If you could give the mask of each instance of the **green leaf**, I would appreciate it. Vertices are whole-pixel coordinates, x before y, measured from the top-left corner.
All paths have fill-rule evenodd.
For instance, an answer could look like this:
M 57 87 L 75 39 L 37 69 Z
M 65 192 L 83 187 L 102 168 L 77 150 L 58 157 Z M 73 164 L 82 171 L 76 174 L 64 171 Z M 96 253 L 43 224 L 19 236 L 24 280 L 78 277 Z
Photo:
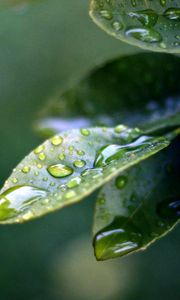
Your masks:
M 180 214 L 180 190 L 179 179 L 180 159 L 179 155 L 180 145 L 180 136 L 171 145 L 171 146 L 145 161 L 122 173 L 107 185 L 103 187 L 99 195 L 96 205 L 96 210 L 94 224 L 94 240 L 95 254 L 98 260 L 104 260 L 121 256 L 134 252 L 146 249 L 152 243 L 170 231 L 176 225 L 179 220 Z
M 146 0 L 112 0 L 108 1 L 104 0 L 91 0 L 90 15 L 96 24 L 108 33 L 118 39 L 133 45 L 135 45 L 145 49 L 156 51 L 176 53 L 180 53 L 180 5 L 178 0 L 168 0 L 164 1 L 158 0 L 154 1 Z
M 137 129 L 129 129 L 122 125 L 112 128 L 94 128 L 68 131 L 54 137 L 47 141 L 32 152 L 16 167 L 1 191 L 0 200 L 0 219 L 1 223 L 5 223 L 22 222 L 42 215 L 81 200 L 121 172 L 126 169 L 136 164 L 168 146 L 169 141 L 163 137 L 155 138 L 143 135 L 143 133 Z
M 162 123 L 166 125 L 166 118 L 170 117 L 180 111 L 180 87 L 177 83 L 179 79 L 180 62 L 179 58 L 171 55 L 163 54 L 142 53 L 144 54 L 134 55 L 116 59 L 98 68 L 78 84 L 67 91 L 51 99 L 40 115 L 39 119 L 36 123 L 36 129 L 42 134 L 49 137 L 61 131 L 77 127 L 104 125 L 113 126 L 118 123 L 126 124 L 132 127 L 136 126 L 146 128 L 152 125 L 144 126 L 144 123 L 148 123 L 153 122 L 152 127 L 154 127 L 154 122 L 163 119 Z

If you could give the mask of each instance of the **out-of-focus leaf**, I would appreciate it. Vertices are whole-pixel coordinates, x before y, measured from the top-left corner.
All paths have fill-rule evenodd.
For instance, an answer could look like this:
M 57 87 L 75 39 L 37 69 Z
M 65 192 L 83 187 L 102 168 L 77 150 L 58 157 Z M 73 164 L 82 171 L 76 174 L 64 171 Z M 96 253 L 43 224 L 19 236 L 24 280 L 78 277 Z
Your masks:
M 151 122 L 164 118 L 163 123 L 166 118 L 180 111 L 180 86 L 178 82 L 180 66 L 180 59 L 174 56 L 163 54 L 155 54 L 145 53 L 143 54 L 130 56 L 114 60 L 94 71 L 77 85 L 66 92 L 50 100 L 48 104 L 41 113 L 40 118 L 36 125 L 38 131 L 46 136 L 50 136 L 64 130 L 73 128 L 100 125 L 105 125 L 112 126 L 118 123 L 126 124 L 129 126 L 140 126 L 144 123 Z
M 161 133 L 161 134 L 172 130 L 172 128 L 176 128 L 176 127 L 180 126 L 180 113 L 176 113 L 176 114 L 169 117 L 161 117 L 163 118 L 156 121 L 152 122 L 149 124 L 145 124 L 143 127 L 146 133 L 155 133 L 155 132 L 159 134 Z
M 17 7 L 29 4 L 35 4 L 44 0 L 1 0 L 0 3 L 0 8 L 13 7 Z
M 104 0 L 91 0 L 90 14 L 95 23 L 108 33 L 123 41 L 149 50 L 165 52 L 180 53 L 180 5 L 179 0 L 168 0 L 164 1 L 158 0 L 154 1 L 146 0 L 112 0 L 108 1 Z
M 179 155 L 180 145 L 180 136 L 169 147 L 156 155 L 126 171 L 102 188 L 96 204 L 96 208 L 94 224 L 94 240 L 95 254 L 98 260 L 104 260 L 128 254 L 132 252 L 146 249 L 150 244 L 170 231 L 178 221 L 180 217 L 180 188 L 179 181 L 180 159 Z
M 133 129 L 128 129 L 122 125 L 112 128 L 96 128 L 67 131 L 48 140 L 31 153 L 16 167 L 1 191 L 0 198 L 0 222 L 5 223 L 22 222 L 42 215 L 81 200 L 121 172 L 145 159 L 168 146 L 169 141 L 163 137 L 155 138 L 143 135 L 137 128 Z

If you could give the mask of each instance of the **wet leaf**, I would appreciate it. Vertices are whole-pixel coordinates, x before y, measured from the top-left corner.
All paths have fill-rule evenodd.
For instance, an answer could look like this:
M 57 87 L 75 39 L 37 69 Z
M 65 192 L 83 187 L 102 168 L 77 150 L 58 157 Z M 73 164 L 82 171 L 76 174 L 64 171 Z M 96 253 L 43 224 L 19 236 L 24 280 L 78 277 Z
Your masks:
M 48 137 L 59 132 L 67 129 L 98 125 L 104 125 L 113 126 L 118 123 L 126 124 L 132 127 L 136 126 L 146 128 L 151 128 L 151 124 L 144 126 L 145 123 L 152 123 L 153 129 L 156 121 L 160 122 L 163 117 L 162 123 L 158 125 L 166 124 L 166 119 L 180 111 L 180 86 L 177 84 L 179 76 L 180 62 L 179 58 L 171 55 L 163 54 L 156 54 L 144 53 L 144 54 L 129 56 L 112 61 L 95 70 L 88 76 L 78 84 L 69 90 L 51 99 L 41 113 L 39 121 L 36 124 L 36 129 L 42 134 Z
M 149 245 L 170 231 L 177 223 L 180 217 L 180 190 L 179 181 L 180 159 L 179 155 L 180 145 L 180 136 L 169 147 L 158 154 L 122 173 L 112 181 L 102 188 L 97 201 L 96 206 L 94 226 L 94 240 L 95 254 L 98 260 L 104 260 L 126 255 L 137 251 L 146 249 Z
M 145 0 L 112 0 L 108 1 L 104 0 L 91 0 L 90 14 L 95 23 L 108 33 L 120 40 L 139 47 L 150 50 L 163 52 L 180 53 L 180 5 L 178 0 L 169 0 L 163 1 L 159 0 L 155 1 Z
M 112 128 L 94 128 L 68 131 L 55 136 L 38 147 L 31 153 L 16 167 L 1 191 L 0 198 L 0 219 L 1 223 L 5 223 L 22 222 L 42 215 L 81 200 L 121 172 L 126 169 L 136 164 L 168 146 L 168 140 L 162 137 L 154 138 L 150 136 L 145 136 L 139 129 L 129 129 L 122 125 Z

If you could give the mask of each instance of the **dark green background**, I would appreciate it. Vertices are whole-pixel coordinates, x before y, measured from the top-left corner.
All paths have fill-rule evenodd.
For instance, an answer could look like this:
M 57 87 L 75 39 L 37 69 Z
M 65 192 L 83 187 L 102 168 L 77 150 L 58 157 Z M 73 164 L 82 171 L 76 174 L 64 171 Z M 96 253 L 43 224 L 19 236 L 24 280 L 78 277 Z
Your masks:
M 177 227 L 173 233 L 152 246 L 147 252 L 140 253 L 126 258 L 109 262 L 97 263 L 93 256 L 93 250 L 91 246 L 91 226 L 94 202 L 90 198 L 80 204 L 73 206 L 40 219 L 23 225 L 0 226 L 0 257 L 1 261 L 0 276 L 0 299 L 5 300 L 17 299 L 21 300 L 54 300 L 58 299 L 67 300 L 132 300 L 136 299 L 141 300 L 149 299 L 158 300 L 178 300 L 180 296 L 180 274 L 179 269 L 180 231 Z M 54 95 L 57 90 L 62 90 L 70 86 L 95 66 L 106 60 L 121 55 L 136 52 L 140 50 L 120 43 L 97 28 L 88 17 L 88 0 L 42 0 L 31 6 L 22 6 L 5 8 L 0 10 L 0 132 L 1 136 L 0 159 L 0 165 L 1 185 L 10 173 L 12 168 L 31 150 L 42 141 L 32 132 L 32 123 L 37 113 L 43 106 L 47 99 Z

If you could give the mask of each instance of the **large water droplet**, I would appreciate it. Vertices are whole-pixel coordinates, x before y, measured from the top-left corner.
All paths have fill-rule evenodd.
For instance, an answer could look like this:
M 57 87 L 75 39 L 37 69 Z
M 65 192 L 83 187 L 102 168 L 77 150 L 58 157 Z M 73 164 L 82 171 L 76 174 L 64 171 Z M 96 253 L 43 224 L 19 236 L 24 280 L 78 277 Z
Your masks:
M 47 168 L 47 169 L 50 174 L 51 175 L 56 178 L 63 178 L 69 176 L 73 173 L 73 169 L 71 167 L 60 164 L 55 164 L 57 165 L 52 165 Z
M 34 202 L 39 200 L 47 195 L 47 191 L 31 186 L 17 186 L 7 189 L 4 193 L 0 195 L 0 220 L 6 220 L 20 213 L 26 206 L 30 205 Z
M 127 37 L 134 38 L 143 42 L 148 43 L 156 43 L 161 41 L 162 39 L 161 34 L 154 30 L 155 29 L 141 28 L 128 28 L 125 33 Z
M 100 14 L 104 19 L 111 20 L 113 16 L 112 15 L 111 11 L 106 10 L 102 10 L 101 9 Z
M 180 8 L 171 8 L 167 9 L 164 13 L 164 16 L 170 20 L 175 20 L 179 21 L 180 19 Z
M 141 136 L 135 141 L 131 143 L 123 145 L 120 146 L 120 145 L 113 144 L 104 146 L 99 149 L 96 156 L 94 164 L 95 167 L 101 167 L 105 166 L 110 163 L 123 157 L 125 154 L 130 152 L 131 151 L 135 152 L 137 150 L 141 149 L 145 147 L 150 144 L 149 143 L 148 140 L 151 138 L 147 136 Z
M 125 255 L 137 249 L 141 246 L 142 242 L 142 235 L 138 228 L 133 224 L 133 222 L 125 217 L 116 217 L 112 223 L 108 226 L 96 234 L 98 235 L 95 236 L 94 243 L 96 256 L 98 260 L 105 260 L 107 259 Z
M 130 17 L 138 19 L 141 23 L 145 26 L 151 27 L 155 25 L 158 19 L 158 15 L 157 14 L 154 10 L 150 9 L 146 9 L 148 10 L 144 10 L 135 12 L 131 12 L 128 14 Z

